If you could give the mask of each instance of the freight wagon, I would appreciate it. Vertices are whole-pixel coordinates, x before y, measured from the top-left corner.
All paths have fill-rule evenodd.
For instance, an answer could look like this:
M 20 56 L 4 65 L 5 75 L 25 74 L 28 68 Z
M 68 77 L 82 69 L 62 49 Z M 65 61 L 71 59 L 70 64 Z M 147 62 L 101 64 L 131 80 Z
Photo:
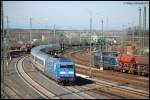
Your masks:
M 120 70 L 122 72 L 126 72 L 134 74 L 143 75 L 149 76 L 149 57 L 139 56 L 134 56 L 123 54 L 120 53 L 117 57 L 117 59 L 119 63 L 118 70 Z
M 127 72 L 128 73 L 142 75 L 149 76 L 149 57 L 139 56 L 133 56 L 121 53 L 115 52 L 98 52 L 94 54 L 94 66 L 100 68 L 98 67 L 103 67 L 105 69 L 111 69 L 123 72 Z
M 139 56 L 135 56 L 135 58 L 137 69 L 137 73 L 141 75 L 145 75 L 149 76 L 149 57 Z

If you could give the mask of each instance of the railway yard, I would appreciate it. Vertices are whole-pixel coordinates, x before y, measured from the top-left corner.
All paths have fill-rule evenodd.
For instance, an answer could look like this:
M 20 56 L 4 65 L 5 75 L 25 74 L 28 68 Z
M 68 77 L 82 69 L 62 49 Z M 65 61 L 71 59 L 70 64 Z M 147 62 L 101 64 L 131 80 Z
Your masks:
M 123 73 L 115 71 L 115 72 L 111 70 L 107 70 L 101 71 L 93 66 L 92 67 L 92 76 L 97 78 L 102 79 L 109 81 L 120 82 L 119 84 L 126 85 L 130 86 L 130 85 L 136 88 L 141 88 L 142 86 L 142 89 L 149 91 L 149 84 L 147 84 L 149 81 L 147 77 L 146 78 L 141 76 L 133 75 L 125 73 Z M 64 55 L 65 57 L 69 57 L 73 59 L 74 59 L 77 64 L 77 72 L 80 73 L 88 75 L 90 75 L 90 71 L 88 70 L 91 68 L 87 66 L 91 65 L 89 63 L 89 59 L 87 59 L 89 55 L 88 53 L 83 51 L 75 52 L 71 51 L 67 51 Z
M 2 15 L 1 22 L 2 27 L 1 28 L 1 99 L 149 99 L 149 25 L 149 2 L 142 1 L 140 2 L 125 2 L 119 1 L 118 3 L 109 1 L 110 3 L 102 1 L 101 3 L 96 1 L 89 4 L 88 2 L 85 3 L 76 1 L 76 3 L 62 2 L 61 3 L 55 2 L 42 1 L 38 2 L 23 2 L 25 3 L 4 1 L 1 8 Z M 33 12 L 28 9 L 29 7 L 31 10 L 33 6 Z M 126 5 L 130 5 L 134 3 L 133 7 Z M 33 17 L 27 18 L 33 14 Z M 42 12 L 50 12 L 48 14 Z M 53 8 L 54 5 L 57 6 Z
M 99 48 L 100 44 L 96 45 L 92 45 L 92 54 L 89 44 L 85 45 L 85 44 L 78 45 L 62 44 L 61 45 L 50 43 L 48 45 L 46 41 L 44 44 L 29 44 L 23 43 L 22 45 L 18 45 L 10 44 L 14 49 L 10 50 L 6 58 L 8 58 L 3 62 L 6 67 L 2 67 L 4 71 L 1 75 L 3 79 L 1 86 L 4 89 L 1 89 L 3 98 L 8 99 L 29 99 L 31 98 L 38 99 L 95 99 L 149 99 L 149 57 L 144 55 L 144 56 L 139 55 L 139 56 L 131 54 L 126 54 L 122 60 L 118 59 L 118 55 L 122 53 L 119 53 L 120 49 L 116 49 L 116 51 L 112 50 L 107 50 L 103 53 L 106 55 L 99 56 L 102 49 Z M 68 73 L 74 73 L 75 80 L 72 84 L 68 84 L 63 83 L 63 81 L 59 84 L 60 79 L 59 74 L 53 78 L 50 73 L 53 73 L 53 71 L 59 71 L 57 73 L 65 73 L 64 71 Z M 68 69 L 68 72 L 65 68 L 61 71 L 58 66 L 54 64 L 53 66 L 49 65 L 53 61 L 59 61 L 56 63 L 62 63 L 71 64 L 67 59 L 72 60 L 75 65 L 73 70 Z M 104 63 L 102 70 L 101 57 L 104 56 L 103 61 L 108 63 L 108 65 Z M 97 67 L 95 61 L 99 61 Z M 104 69 L 108 66 L 112 69 Z M 140 58 L 137 63 L 136 57 Z M 115 47 L 111 45 L 108 49 Z M 124 52 L 128 52 L 127 49 L 122 51 Z M 117 54 L 117 56 L 113 56 L 112 54 Z M 73 76 L 70 76 L 69 82 Z M 69 64 L 68 68 L 72 68 Z M 122 68 L 118 70 L 114 70 L 118 68 Z M 95 56 L 96 53 L 100 53 L 99 54 Z M 96 56 L 100 57 L 95 59 Z M 126 68 L 123 67 L 127 64 Z M 64 60 L 58 60 L 62 58 Z M 114 67 L 114 65 L 118 67 Z
M 67 57 L 74 60 L 76 64 L 76 70 L 78 78 L 74 84 L 75 85 L 69 86 L 63 86 L 56 84 L 56 82 L 48 77 L 43 72 L 39 71 L 38 67 L 36 67 L 40 65 L 35 64 L 29 54 L 24 54 L 18 57 L 12 59 L 7 70 L 7 72 L 5 76 L 5 97 L 6 99 L 15 98 L 19 99 L 32 98 L 38 99 L 42 98 L 63 99 L 73 98 L 80 99 L 108 99 L 112 98 L 119 99 L 130 99 L 128 98 L 135 99 L 137 98 L 142 99 L 148 99 L 149 97 L 149 78 L 143 76 L 139 76 L 126 73 L 116 72 L 110 70 L 106 70 L 102 71 L 98 69 L 93 67 L 92 70 L 92 76 L 90 79 L 89 63 L 88 59 L 89 53 L 82 50 L 74 51 L 76 50 L 68 50 L 62 54 L 65 57 Z

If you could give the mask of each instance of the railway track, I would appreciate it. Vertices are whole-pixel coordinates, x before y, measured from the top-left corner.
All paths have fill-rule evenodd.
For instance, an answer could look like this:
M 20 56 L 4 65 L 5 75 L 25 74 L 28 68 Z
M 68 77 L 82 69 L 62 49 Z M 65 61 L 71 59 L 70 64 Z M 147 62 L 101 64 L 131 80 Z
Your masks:
M 3 92 L 6 92 L 2 94 L 5 94 L 5 98 L 8 99 L 19 99 L 17 98 L 21 99 L 25 99 L 21 96 L 21 94 L 17 92 L 19 91 L 15 91 L 17 90 L 7 84 L 5 82 L 5 89 L 4 87 L 5 91 Z
M 148 99 L 149 97 L 149 92 L 144 91 L 135 89 L 128 87 L 127 87 L 123 85 L 117 84 L 119 85 L 109 83 L 109 85 L 107 81 L 107 83 L 105 82 L 96 82 L 96 84 L 95 84 L 98 90 L 100 90 L 104 88 L 107 88 L 105 89 L 110 91 L 108 92 L 112 92 L 117 95 L 120 96 L 124 97 L 126 94 L 126 98 L 130 98 L 137 99 L 135 98 L 144 99 Z M 91 87 L 93 87 L 92 85 Z
M 97 99 L 94 97 L 89 95 L 89 94 L 83 92 L 85 91 L 79 91 L 76 89 L 69 86 L 65 87 L 67 86 L 64 86 L 62 87 L 66 89 L 64 90 L 71 91 L 69 92 L 77 95 L 85 99 Z M 41 72 L 39 73 L 41 73 L 45 76 L 49 78 L 48 76 L 47 76 L 35 66 L 38 66 L 36 65 L 31 62 L 35 68 L 39 71 Z M 56 82 L 55 84 L 57 84 L 57 86 L 61 87 L 59 86 L 61 85 L 58 85 Z M 31 57 L 31 59 L 32 59 L 32 58 Z M 51 80 L 51 79 L 50 78 L 50 80 Z
M 71 52 L 67 52 L 65 56 L 74 59 L 77 64 L 84 65 L 84 66 L 89 67 L 90 66 L 90 63 L 89 63 L 90 62 L 89 59 L 86 59 L 89 58 L 89 56 L 85 55 L 85 53 L 83 53 L 83 51 L 80 50 L 78 51 L 73 52 L 72 50 Z M 122 73 L 122 72 L 115 71 L 115 73 L 113 73 L 113 75 L 116 75 L 115 73 L 117 73 L 117 76 L 118 76 L 118 74 L 124 77 L 127 77 L 127 78 L 130 77 L 131 78 L 130 76 L 132 76 L 132 74 Z M 111 73 L 111 71 L 110 70 L 105 70 L 105 71 L 103 71 L 104 74 L 105 72 L 108 73 L 108 72 Z M 138 75 L 134 75 L 135 77 L 133 79 L 135 79 L 135 77 L 137 76 L 137 77 L 140 77 Z M 97 69 L 97 68 L 95 68 L 94 66 L 92 66 L 93 68 Z M 92 62 L 92 65 L 93 65 L 93 62 Z M 144 76 L 141 76 L 141 77 L 144 77 Z M 84 68 L 85 68 L 85 67 Z
M 148 99 L 149 97 L 149 92 L 141 90 L 139 90 L 125 86 L 120 84 L 116 84 L 104 81 L 102 81 L 92 80 L 95 81 L 95 82 L 96 83 L 87 85 L 79 86 L 80 87 L 76 86 L 74 87 L 80 89 L 80 91 L 89 91 L 96 92 L 100 94 L 102 94 L 108 97 L 118 99 L 132 99 L 130 98 L 135 99 L 137 98 L 142 99 Z
M 63 88 L 65 88 L 67 90 L 71 91 L 71 93 L 73 93 L 85 99 L 96 99 L 98 98 L 94 97 L 95 96 L 88 93 L 85 93 L 85 91 L 79 91 L 81 90 L 74 88 L 76 87 L 70 86 L 63 86 Z M 100 95 L 98 96 L 102 98 L 100 99 L 107 99 L 105 98 L 109 99 L 108 98 L 102 95 L 98 94 L 96 95 Z M 44 75 L 45 75 L 44 73 L 37 68 L 35 64 L 34 63 L 34 67 Z M 31 57 L 30 61 L 32 59 Z M 58 86 L 60 86 L 59 84 Z M 50 77 L 48 77 L 48 78 L 49 78 Z M 46 76 L 46 77 L 47 77 L 47 76 Z
M 16 71 L 15 66 L 16 62 L 21 58 L 19 57 L 15 58 L 13 58 L 10 62 L 10 63 L 6 72 L 5 75 L 4 84 L 5 82 L 3 89 L 4 87 L 4 93 L 2 94 L 2 98 L 7 99 L 26 99 L 33 98 L 37 98 L 41 97 L 41 96 L 28 86 L 19 76 Z
M 71 56 L 73 56 L 75 58 L 85 62 L 88 63 L 89 66 L 90 64 L 89 65 L 90 59 L 86 59 L 90 57 L 90 54 L 88 55 L 84 53 L 82 52 L 84 51 L 80 51 L 78 52 L 72 53 Z
M 80 92 L 86 92 L 87 94 L 92 96 L 90 92 L 100 94 L 108 98 L 115 99 L 137 99 L 135 98 L 144 99 L 148 99 L 149 97 L 149 93 L 144 91 L 137 90 L 125 87 L 122 87 L 118 85 L 110 84 L 109 84 L 105 82 L 95 82 L 97 83 L 87 85 L 79 86 L 71 86 L 66 88 L 70 88 L 68 89 L 73 90 L 77 93 Z M 98 97 L 96 98 L 100 98 L 102 97 Z
M 43 97 L 41 98 L 45 98 L 49 99 L 47 98 L 58 99 L 64 99 L 63 96 L 63 95 L 67 95 L 66 94 L 58 95 L 52 91 L 50 91 L 44 87 L 41 85 L 43 84 L 41 84 L 36 80 L 31 78 L 24 70 L 22 66 L 23 66 L 23 61 L 24 61 L 26 57 L 19 59 L 16 64 L 16 70 L 19 75 L 23 81 L 27 84 L 39 94 Z M 63 86 L 64 90 L 69 91 L 70 94 L 74 94 L 78 96 L 83 99 L 84 99 L 88 98 L 85 96 L 87 96 L 92 99 L 95 98 L 91 96 L 84 93 L 75 93 L 75 91 L 70 90 L 64 87 Z M 60 87 L 59 84 L 58 86 Z
M 15 67 L 18 74 L 21 79 L 28 85 L 33 89 L 44 98 L 49 99 L 50 98 L 61 99 L 54 94 L 50 92 L 52 91 L 49 91 L 45 88 L 39 84 L 27 75 L 27 73 L 25 73 L 22 67 L 24 65 L 22 65 L 25 58 L 26 57 L 19 59 L 16 63 Z
M 119 96 L 112 93 L 110 93 L 107 91 L 101 90 L 94 85 L 93 87 L 85 86 L 75 87 L 73 88 L 80 90 L 78 91 L 83 91 L 87 93 L 88 94 L 92 95 L 99 94 L 104 95 L 102 96 L 96 96 L 97 99 L 103 99 L 101 98 L 107 99 L 120 99 L 125 98 L 120 96 Z M 106 97 L 107 97 L 108 98 L 106 98 Z
M 84 98 L 85 99 L 95 99 L 97 98 L 93 95 L 86 93 L 84 92 L 86 91 L 80 91 L 80 90 L 75 88 L 72 86 L 64 86 L 62 87 L 68 90 L 72 92 L 70 93 L 75 93 L 75 94 L 80 96 Z M 108 97 L 104 97 L 101 99 L 106 99 Z M 40 71 L 43 75 L 44 73 Z M 37 68 L 37 70 L 38 70 L 38 69 Z M 97 95 L 98 95 L 98 94 L 97 93 Z
M 68 87 L 64 86 L 64 88 L 70 91 L 72 91 L 72 93 L 74 93 L 78 95 L 83 97 L 85 99 L 98 99 L 95 97 L 90 95 L 90 94 L 84 92 L 86 91 L 81 91 L 71 86 L 66 86 Z
M 113 71 L 108 70 L 102 71 L 98 71 L 100 70 L 96 68 L 92 68 L 92 72 L 93 72 L 92 76 L 95 77 L 99 77 L 103 79 L 106 79 L 114 81 L 121 82 L 121 84 L 126 84 L 127 82 L 129 86 L 133 86 L 135 88 L 143 89 L 149 91 L 148 86 L 149 88 L 148 80 L 145 80 L 144 77 L 142 79 L 141 76 L 138 76 L 124 73 Z M 90 75 L 88 64 L 84 64 L 88 62 L 84 62 L 82 59 L 86 59 L 81 57 L 83 56 L 84 57 L 86 56 L 84 55 L 79 51 L 77 52 L 78 51 L 72 52 L 74 51 L 70 51 L 66 53 L 65 54 L 64 56 L 71 58 L 75 60 L 77 64 L 76 63 L 77 67 L 76 65 L 77 69 L 77 72 L 87 74 L 85 75 Z M 78 52 L 80 52 L 80 54 L 82 54 L 80 57 Z M 78 54 L 78 58 L 77 56 Z M 80 59 L 78 59 L 79 57 Z
M 77 86 L 63 87 L 66 89 L 79 96 L 80 96 L 85 99 L 89 98 L 93 99 L 97 98 L 95 97 L 88 93 L 88 92 L 92 92 L 100 94 L 102 94 L 102 91 L 104 96 L 105 96 L 105 95 L 109 97 L 110 98 L 125 98 L 127 97 L 122 97 L 126 94 L 130 97 L 140 98 L 144 98 L 145 99 L 149 98 L 149 94 L 147 93 L 140 92 L 132 90 L 121 88 L 120 88 L 118 84 L 118 86 L 110 85 L 105 83 L 105 84 L 100 82 L 96 82 L 95 84 L 83 86 Z M 23 66 L 23 61 L 24 61 L 26 57 L 24 57 L 20 59 L 16 62 L 15 67 L 17 72 L 21 78 L 22 79 L 23 79 L 26 84 L 27 84 L 32 88 L 39 94 L 44 98 L 52 98 L 63 99 L 63 98 L 56 94 L 51 91 L 48 90 L 40 84 L 33 79 L 25 72 L 24 73 Z M 117 95 L 119 94 L 117 93 L 123 93 L 121 94 Z M 113 92 L 114 94 L 110 93 Z M 109 93 L 108 91 L 109 89 Z
M 69 53 L 69 57 L 74 58 L 75 62 L 81 64 L 83 64 L 87 66 L 90 66 L 90 60 L 88 60 L 86 59 L 90 57 L 84 58 L 80 57 L 82 56 L 75 55 L 77 54 L 81 51 L 80 50 L 78 51 Z
M 90 54 L 87 54 L 87 52 L 83 52 L 82 50 L 80 50 L 76 52 L 72 52 L 69 54 L 70 57 L 73 57 L 76 62 L 80 64 L 86 65 L 87 67 L 90 66 L 90 59 L 89 58 L 90 58 Z M 94 66 L 94 61 L 92 60 L 91 64 L 92 64 L 92 67 L 96 67 Z M 128 75 L 128 76 L 131 75 L 131 74 L 128 73 L 128 74 L 127 73 L 124 73 L 124 74 L 127 74 L 126 76 Z M 94 59 L 92 55 L 91 59 Z M 145 75 L 143 77 L 149 77 Z M 135 76 L 138 76 L 138 74 L 135 75 L 134 73 Z M 87 58 L 88 58 L 88 59 Z M 121 72 L 122 73 L 122 72 Z M 133 74 L 132 74 L 133 75 Z
M 129 98 L 141 98 L 141 99 L 145 98 L 149 98 L 149 93 L 139 91 L 131 89 L 129 89 L 125 87 L 122 86 L 122 88 L 120 85 L 108 84 L 100 82 L 95 82 L 97 83 L 92 86 L 82 86 L 83 89 L 84 88 L 82 91 L 77 88 L 82 88 L 80 87 L 76 86 L 75 88 L 74 86 L 68 87 L 64 87 L 66 88 L 73 92 L 74 93 L 80 93 L 80 95 L 82 94 L 82 96 L 84 95 L 85 98 L 90 96 L 88 95 L 90 94 L 85 93 L 87 94 L 83 94 L 81 93 L 86 91 L 90 91 L 95 92 L 95 91 L 99 92 L 99 93 L 103 91 L 104 92 L 107 94 L 104 94 L 108 96 L 109 94 L 109 97 L 113 98 L 113 97 L 122 99 L 127 98 L 126 95 L 123 94 L 126 94 L 130 97 Z M 106 91 L 108 90 L 111 90 L 111 92 Z M 112 91 L 114 92 L 115 90 L 115 93 L 111 93 Z M 120 94 L 121 92 L 122 94 Z
M 133 80 L 128 78 L 127 79 L 121 78 L 116 76 L 116 77 L 112 75 L 112 76 L 100 74 L 101 75 L 97 74 L 94 74 L 100 71 L 95 72 L 97 71 L 92 71 L 92 77 L 95 78 L 109 82 L 113 82 L 112 81 L 116 83 L 121 85 L 125 85 L 133 88 L 142 90 L 147 91 L 149 91 L 149 83 L 147 82 L 141 81 L 140 83 L 139 79 L 137 82 L 137 80 Z M 77 72 L 82 74 L 89 75 L 90 75 L 90 74 L 89 70 L 84 70 L 86 69 L 81 70 L 83 69 L 78 69 L 78 71 Z

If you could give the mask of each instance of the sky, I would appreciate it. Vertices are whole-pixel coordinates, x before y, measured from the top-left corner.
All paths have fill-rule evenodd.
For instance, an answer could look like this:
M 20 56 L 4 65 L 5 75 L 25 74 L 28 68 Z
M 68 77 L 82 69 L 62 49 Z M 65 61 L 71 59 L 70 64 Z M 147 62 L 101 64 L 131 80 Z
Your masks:
M 101 29 L 102 27 L 101 20 L 103 20 L 104 24 L 104 30 L 119 29 L 126 28 L 132 26 L 137 26 L 139 22 L 139 7 L 141 7 L 142 11 L 142 18 L 143 20 L 143 16 L 144 6 L 146 6 L 146 14 L 147 12 L 146 18 L 146 22 L 147 30 L 149 27 L 149 1 L 3 1 L 4 13 L 4 25 L 6 28 L 6 16 L 8 16 L 9 24 L 9 28 L 30 28 L 30 20 L 28 19 L 32 18 L 32 28 L 39 29 L 51 29 L 55 26 L 56 28 L 65 29 L 89 29 L 90 25 L 90 16 L 92 16 L 92 29 Z

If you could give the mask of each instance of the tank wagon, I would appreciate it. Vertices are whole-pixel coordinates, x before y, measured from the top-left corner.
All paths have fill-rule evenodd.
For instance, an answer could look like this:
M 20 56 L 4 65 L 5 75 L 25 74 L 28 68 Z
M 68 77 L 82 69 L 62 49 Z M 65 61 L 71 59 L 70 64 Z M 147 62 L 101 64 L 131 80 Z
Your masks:
M 119 63 L 118 70 L 122 72 L 126 72 L 134 74 L 145 75 L 149 76 L 149 57 L 139 56 L 134 56 L 123 54 L 119 53 L 121 54 L 118 54 L 117 59 Z
M 127 72 L 128 73 L 142 75 L 149 76 L 149 57 L 139 56 L 133 56 L 117 52 L 98 52 L 94 54 L 94 66 L 100 68 L 98 67 L 103 66 L 104 69 L 111 69 L 123 72 Z
M 49 45 L 42 45 L 32 48 L 31 51 L 32 58 L 33 58 L 35 63 L 36 63 L 40 66 L 39 69 L 40 70 L 43 72 L 52 79 L 54 79 L 58 84 L 60 83 L 64 84 L 65 83 L 72 83 L 74 82 L 76 77 L 75 72 L 75 63 L 71 60 L 63 58 L 57 57 L 54 55 L 50 55 L 44 52 L 43 52 L 45 48 L 48 49 L 49 47 L 50 51 L 57 50 L 59 51 L 60 49 L 60 45 L 56 44 L 51 44 Z

